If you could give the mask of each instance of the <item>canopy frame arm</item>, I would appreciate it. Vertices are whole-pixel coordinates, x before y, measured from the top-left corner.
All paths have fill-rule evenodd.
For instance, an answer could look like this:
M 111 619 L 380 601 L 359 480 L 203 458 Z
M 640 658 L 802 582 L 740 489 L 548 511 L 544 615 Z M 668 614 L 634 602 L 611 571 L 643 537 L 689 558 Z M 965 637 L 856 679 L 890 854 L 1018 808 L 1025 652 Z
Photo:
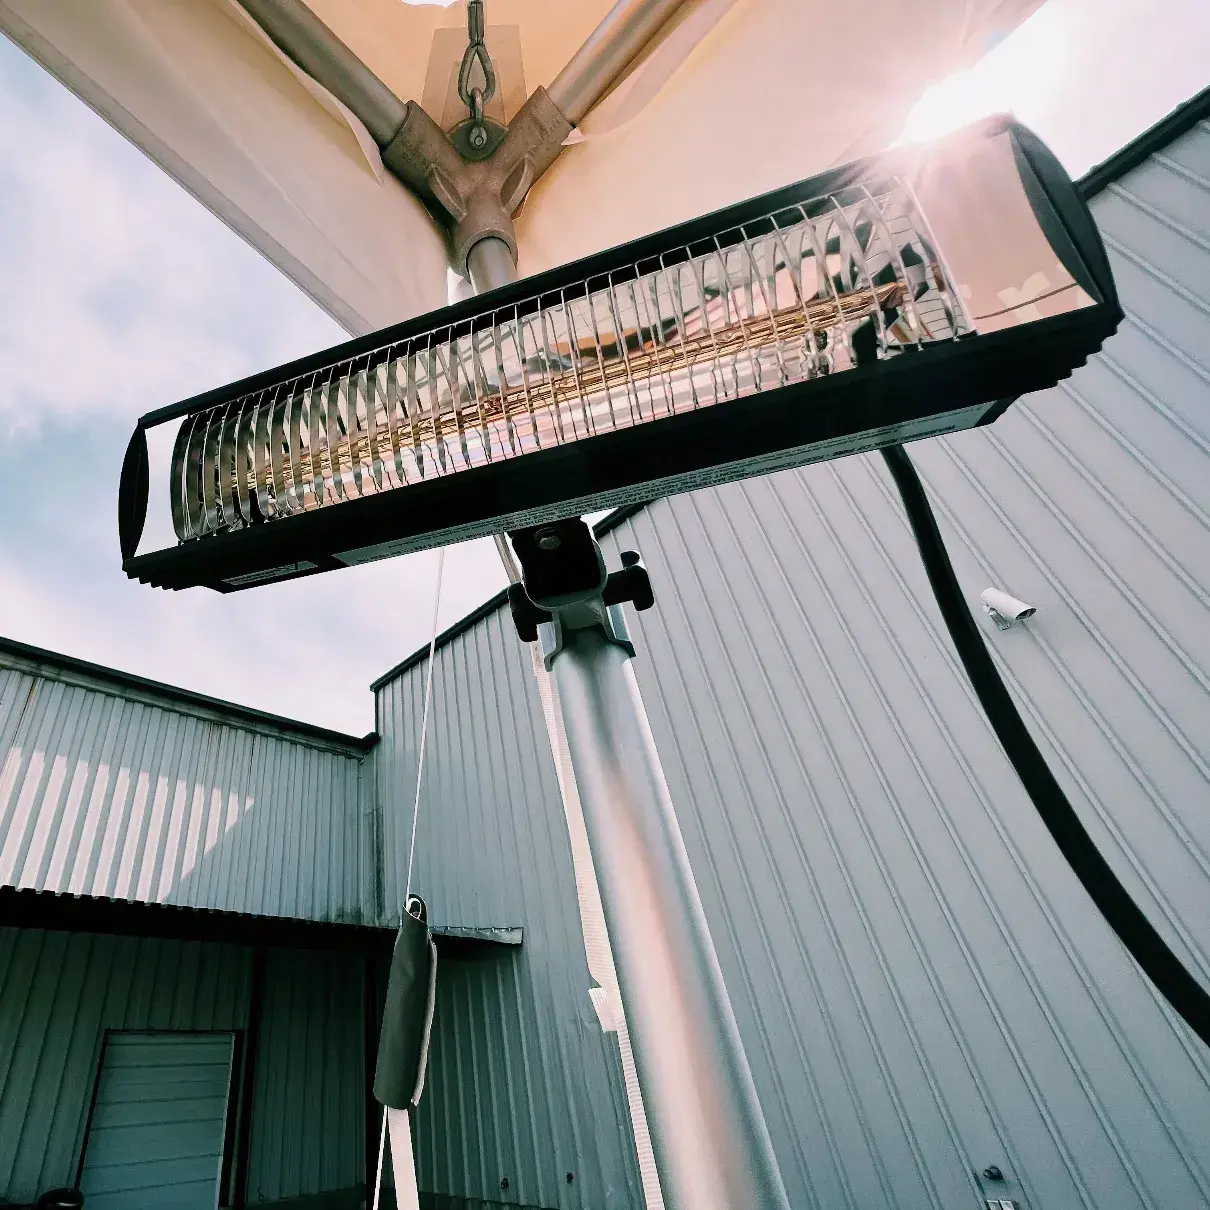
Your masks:
M 311 10 L 304 0 L 238 0 L 247 13 L 286 56 L 356 115 L 379 145 L 385 167 L 430 206 L 449 231 L 451 265 L 464 277 L 472 276 L 472 251 L 485 240 L 500 241 L 516 266 L 517 248 L 513 219 L 533 184 L 554 163 L 574 125 L 601 99 L 684 0 L 619 0 L 548 89 L 537 87 L 513 119 L 503 140 L 487 158 L 470 161 L 455 148 L 447 134 L 417 102 L 400 100 Z M 491 243 L 496 260 L 504 251 Z
M 407 117 L 408 102 L 402 100 L 362 62 L 302 0 L 238 0 L 242 7 L 280 51 L 348 108 L 365 126 L 380 148 L 388 145 Z

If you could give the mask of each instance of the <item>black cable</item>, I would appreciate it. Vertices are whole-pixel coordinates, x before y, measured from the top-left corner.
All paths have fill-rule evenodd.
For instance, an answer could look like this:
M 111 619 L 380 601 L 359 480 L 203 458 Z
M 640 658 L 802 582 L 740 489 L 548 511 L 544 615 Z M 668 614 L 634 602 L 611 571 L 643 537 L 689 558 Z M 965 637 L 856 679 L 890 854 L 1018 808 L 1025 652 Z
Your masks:
M 923 486 L 904 448 L 890 445 L 881 451 L 897 486 L 940 610 L 956 649 L 992 727 L 1048 831 L 1093 902 L 1147 977 L 1203 1042 L 1210 1046 L 1210 996 L 1164 941 L 1118 879 L 1086 831 L 1031 736 L 991 658 L 980 631 L 964 599 Z

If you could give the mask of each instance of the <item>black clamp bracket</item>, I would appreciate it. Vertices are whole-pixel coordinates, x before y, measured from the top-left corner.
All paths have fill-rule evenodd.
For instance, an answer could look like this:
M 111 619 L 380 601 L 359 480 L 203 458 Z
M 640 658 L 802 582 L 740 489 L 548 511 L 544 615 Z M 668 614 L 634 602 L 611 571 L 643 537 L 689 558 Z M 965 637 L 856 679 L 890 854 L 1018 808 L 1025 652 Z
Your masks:
M 607 574 L 601 550 L 586 523 L 577 518 L 511 532 L 509 537 L 522 571 L 522 582 L 509 586 L 508 599 L 516 631 L 523 642 L 543 641 L 543 653 L 549 660 L 562 644 L 559 635 L 564 628 L 578 629 L 590 625 L 602 625 L 610 638 L 629 648 L 630 644 L 618 606 L 630 602 L 638 612 L 651 608 L 655 601 L 649 575 L 637 551 L 622 552 L 622 569 Z M 555 634 L 540 634 L 539 627 L 550 627 Z

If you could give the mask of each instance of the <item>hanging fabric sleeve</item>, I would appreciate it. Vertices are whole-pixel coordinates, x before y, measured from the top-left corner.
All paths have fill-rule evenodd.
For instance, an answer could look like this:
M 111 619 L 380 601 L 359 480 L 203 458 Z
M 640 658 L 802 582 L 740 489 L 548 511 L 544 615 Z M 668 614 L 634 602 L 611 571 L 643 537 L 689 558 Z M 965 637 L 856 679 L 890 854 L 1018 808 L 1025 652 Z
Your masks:
M 405 1110 L 414 1104 L 421 1084 L 430 1028 L 435 954 L 431 945 L 428 924 L 404 912 L 394 947 L 381 1026 L 373 1094 L 382 1105 Z

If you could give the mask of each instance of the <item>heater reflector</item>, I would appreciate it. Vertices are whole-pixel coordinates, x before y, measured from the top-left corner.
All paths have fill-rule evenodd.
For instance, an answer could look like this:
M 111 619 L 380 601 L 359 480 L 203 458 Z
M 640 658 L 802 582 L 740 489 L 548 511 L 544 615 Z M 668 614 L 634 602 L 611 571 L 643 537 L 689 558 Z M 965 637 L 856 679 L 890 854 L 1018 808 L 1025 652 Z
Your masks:
M 124 468 L 121 512 L 123 552 L 129 574 L 170 588 L 202 583 L 228 591 L 322 570 L 986 422 L 1003 409 L 996 401 L 1055 382 L 1094 351 L 1119 320 L 1113 286 L 1091 218 L 1058 164 L 1024 128 L 997 118 L 930 148 L 862 162 L 155 413 L 141 421 Z M 165 548 L 140 554 L 149 477 L 146 434 L 156 431 L 158 489 L 168 494 L 172 536 Z
M 670 249 L 656 269 L 640 273 L 628 266 L 594 286 L 579 283 L 558 293 L 449 325 L 200 412 L 178 431 L 171 481 L 175 533 L 181 541 L 285 517 L 545 449 L 852 368 L 862 356 L 886 358 L 920 343 L 951 339 L 970 329 L 925 235 L 923 221 L 901 181 L 878 197 L 861 189 L 747 223 L 735 232 L 738 241 L 695 256 L 685 247 Z

